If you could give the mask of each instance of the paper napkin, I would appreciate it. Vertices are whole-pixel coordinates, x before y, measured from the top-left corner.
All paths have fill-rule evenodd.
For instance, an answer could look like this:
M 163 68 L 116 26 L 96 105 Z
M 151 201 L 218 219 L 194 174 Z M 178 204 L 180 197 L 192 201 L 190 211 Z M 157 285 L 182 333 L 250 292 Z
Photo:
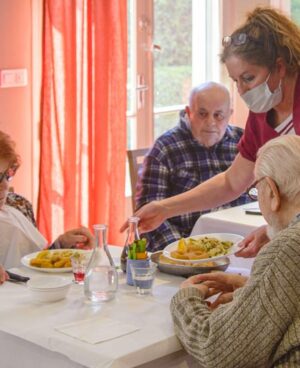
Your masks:
M 91 319 L 83 320 L 60 326 L 55 328 L 58 331 L 66 335 L 76 338 L 80 340 L 91 344 L 95 344 L 116 338 L 125 335 L 132 333 L 140 329 L 135 326 L 131 325 L 118 321 L 107 318 L 101 317 Z

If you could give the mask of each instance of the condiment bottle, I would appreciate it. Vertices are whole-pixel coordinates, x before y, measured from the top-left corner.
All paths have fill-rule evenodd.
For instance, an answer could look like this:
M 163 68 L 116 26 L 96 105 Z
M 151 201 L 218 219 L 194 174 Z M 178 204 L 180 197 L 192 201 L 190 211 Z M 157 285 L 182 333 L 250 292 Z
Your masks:
M 127 236 L 126 240 L 125 245 L 122 252 L 120 262 L 121 269 L 126 273 L 126 269 L 128 254 L 129 245 L 133 243 L 135 240 L 139 240 L 140 238 L 138 228 L 139 217 L 133 216 L 128 218 L 128 224 Z
M 84 283 L 84 295 L 90 300 L 95 303 L 111 300 L 115 296 L 118 286 L 118 277 L 117 272 L 107 246 L 106 237 L 107 226 L 102 224 L 93 225 L 96 240 L 94 249 L 87 267 Z

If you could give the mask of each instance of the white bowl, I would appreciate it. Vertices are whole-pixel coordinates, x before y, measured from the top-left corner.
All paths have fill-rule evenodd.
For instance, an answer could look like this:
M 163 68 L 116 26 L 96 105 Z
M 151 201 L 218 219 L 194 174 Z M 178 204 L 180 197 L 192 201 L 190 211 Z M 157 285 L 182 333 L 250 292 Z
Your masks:
M 27 287 L 33 299 L 33 300 L 41 302 L 52 302 L 60 300 L 65 298 L 69 290 L 72 283 L 70 279 L 63 277 L 56 276 L 54 277 L 45 277 L 34 277 L 30 279 L 27 283 Z
M 27 287 L 32 289 L 47 290 L 55 289 L 59 288 L 64 287 L 72 283 L 71 279 L 70 278 L 59 276 L 38 276 L 34 277 L 31 277 L 29 281 L 27 283 Z

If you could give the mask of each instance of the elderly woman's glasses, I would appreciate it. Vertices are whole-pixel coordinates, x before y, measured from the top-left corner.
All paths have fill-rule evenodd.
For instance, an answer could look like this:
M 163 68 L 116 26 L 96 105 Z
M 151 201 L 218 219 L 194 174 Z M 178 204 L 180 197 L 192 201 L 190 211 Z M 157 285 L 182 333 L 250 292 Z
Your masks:
M 232 36 L 227 36 L 223 37 L 222 41 L 222 45 L 223 47 L 227 47 L 231 45 L 238 46 L 243 45 L 250 41 L 259 44 L 260 42 L 256 39 L 252 38 L 252 37 L 245 33 L 240 33 Z
M 266 178 L 264 177 L 261 178 L 257 180 L 247 189 L 247 193 L 249 197 L 253 200 L 257 201 L 258 199 L 258 191 L 256 187 L 258 183 L 264 179 Z
M 8 182 L 9 181 L 12 179 L 16 172 L 18 167 L 16 166 L 12 166 L 14 167 L 9 167 L 8 169 L 3 172 L 0 172 L 0 184 L 5 178 Z

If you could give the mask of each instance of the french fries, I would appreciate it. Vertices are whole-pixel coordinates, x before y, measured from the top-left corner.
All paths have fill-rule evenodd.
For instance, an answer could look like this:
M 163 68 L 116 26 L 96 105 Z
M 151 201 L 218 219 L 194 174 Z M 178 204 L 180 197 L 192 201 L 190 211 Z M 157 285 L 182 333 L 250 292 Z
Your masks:
M 71 267 L 71 261 L 70 257 L 79 252 L 75 251 L 69 250 L 62 251 L 48 250 L 44 250 L 40 252 L 39 252 L 36 257 L 31 259 L 30 261 L 30 265 L 34 267 L 41 268 L 67 268 Z

